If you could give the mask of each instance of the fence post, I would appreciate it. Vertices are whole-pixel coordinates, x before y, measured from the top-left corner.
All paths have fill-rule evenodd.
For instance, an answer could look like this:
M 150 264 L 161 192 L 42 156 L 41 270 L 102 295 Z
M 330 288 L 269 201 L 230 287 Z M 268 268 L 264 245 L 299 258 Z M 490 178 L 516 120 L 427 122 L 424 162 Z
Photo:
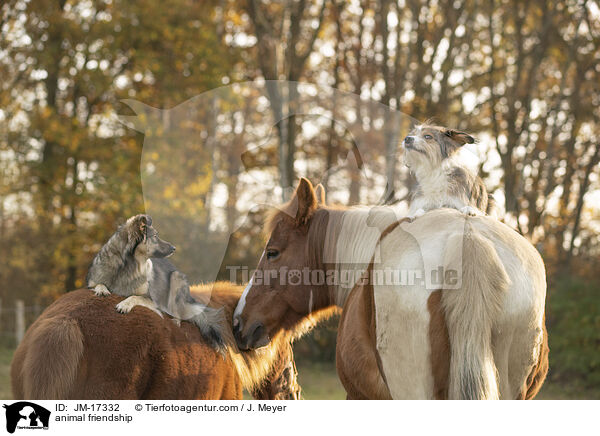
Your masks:
M 15 331 L 15 335 L 17 346 L 22 341 L 25 331 L 25 308 L 23 300 L 16 300 L 15 304 L 16 306 L 16 316 Z
M 33 321 L 34 321 L 38 318 L 42 311 L 42 306 L 38 304 L 35 304 L 33 308 L 34 318 L 33 316 Z

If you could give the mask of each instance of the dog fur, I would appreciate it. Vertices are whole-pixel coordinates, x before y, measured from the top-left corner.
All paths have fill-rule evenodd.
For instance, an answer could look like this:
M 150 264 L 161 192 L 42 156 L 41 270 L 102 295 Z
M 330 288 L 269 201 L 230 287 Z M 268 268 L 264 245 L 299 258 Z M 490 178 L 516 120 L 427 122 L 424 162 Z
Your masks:
M 220 310 L 210 308 L 196 301 L 190 294 L 190 289 L 186 276 L 177 271 L 174 265 L 167 259 L 175 250 L 174 246 L 158 237 L 158 233 L 152 225 L 152 218 L 147 215 L 137 215 L 128 219 L 124 225 L 120 226 L 92 261 L 86 278 L 87 286 L 100 296 L 113 293 L 127 298 L 116 305 L 116 309 L 122 313 L 128 313 L 136 306 L 143 306 L 149 308 L 162 317 L 162 312 L 171 315 L 179 326 L 181 320 L 188 320 L 194 323 L 202 333 L 217 349 L 222 350 L 225 344 L 222 331 L 222 314 Z
M 475 139 L 469 134 L 440 126 L 422 125 L 417 127 L 403 140 L 404 156 L 405 165 L 415 174 L 418 183 L 418 187 L 412 199 L 409 214 L 413 217 L 420 216 L 429 210 L 444 207 L 450 207 L 469 215 L 475 215 L 479 213 L 489 214 L 493 206 L 493 199 L 488 193 L 483 181 L 475 174 L 458 162 L 455 157 L 455 153 L 466 143 L 474 143 Z

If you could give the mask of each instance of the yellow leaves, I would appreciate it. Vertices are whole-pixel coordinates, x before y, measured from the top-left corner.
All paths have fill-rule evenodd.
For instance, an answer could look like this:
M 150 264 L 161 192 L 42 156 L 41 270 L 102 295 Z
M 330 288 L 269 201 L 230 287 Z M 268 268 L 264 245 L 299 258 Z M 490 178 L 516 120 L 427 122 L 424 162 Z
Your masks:
M 42 138 L 47 142 L 52 143 L 67 150 L 72 153 L 80 149 L 81 145 L 85 143 L 91 135 L 88 126 L 81 125 L 77 118 L 71 117 L 57 113 L 51 108 L 45 106 L 39 108 L 37 112 L 37 117 L 32 117 L 32 125 L 40 130 L 42 134 Z
M 47 106 L 42 106 L 44 107 L 40 107 L 38 112 L 40 117 L 42 120 L 46 120 L 50 118 L 54 112 L 51 108 Z
M 198 180 L 194 183 L 188 185 L 185 189 L 185 195 L 194 198 L 206 194 L 210 186 L 210 177 L 203 177 Z
M 211 180 L 208 175 L 204 174 L 188 181 L 184 178 L 180 178 L 174 175 L 171 179 L 162 179 L 162 184 L 146 184 L 144 194 L 147 206 L 152 205 L 151 210 L 161 210 L 161 213 L 175 213 L 184 217 L 197 216 L 204 213 L 206 196 L 210 188 Z
M 167 200 L 171 200 L 175 198 L 176 198 L 179 193 L 178 190 L 175 185 L 170 185 L 166 187 L 165 188 L 163 192 L 163 198 Z
M 200 177 L 195 182 L 183 185 L 179 185 L 176 183 L 172 183 L 166 186 L 165 187 L 162 192 L 162 199 L 168 202 L 177 198 L 181 198 L 182 202 L 188 199 L 193 199 L 201 197 L 207 193 L 210 186 L 210 179 L 207 177 Z M 156 197 L 154 201 L 158 200 Z
M 231 11 L 227 16 L 230 22 L 231 21 L 234 26 L 240 26 L 244 24 L 244 21 L 241 14 L 236 11 Z

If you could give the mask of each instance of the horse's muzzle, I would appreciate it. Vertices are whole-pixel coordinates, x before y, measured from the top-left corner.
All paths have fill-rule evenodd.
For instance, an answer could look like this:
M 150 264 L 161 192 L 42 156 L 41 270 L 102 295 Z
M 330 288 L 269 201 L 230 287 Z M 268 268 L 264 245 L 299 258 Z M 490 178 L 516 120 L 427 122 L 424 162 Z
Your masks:
M 252 349 L 256 349 L 265 346 L 269 343 L 269 338 L 265 326 L 259 322 L 252 323 L 248 329 L 244 332 L 244 327 L 243 322 L 240 317 L 235 317 L 233 325 L 233 331 L 235 339 L 239 349 L 244 351 Z

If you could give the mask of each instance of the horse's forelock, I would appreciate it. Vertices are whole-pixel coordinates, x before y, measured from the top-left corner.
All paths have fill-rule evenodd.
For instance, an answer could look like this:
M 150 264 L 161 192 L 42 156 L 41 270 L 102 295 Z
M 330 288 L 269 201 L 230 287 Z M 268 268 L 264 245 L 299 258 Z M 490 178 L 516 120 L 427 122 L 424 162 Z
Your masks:
M 266 215 L 265 224 L 263 232 L 266 239 L 270 238 L 271 235 L 275 229 L 277 225 L 283 218 L 285 213 L 281 209 L 273 208 L 268 211 Z

